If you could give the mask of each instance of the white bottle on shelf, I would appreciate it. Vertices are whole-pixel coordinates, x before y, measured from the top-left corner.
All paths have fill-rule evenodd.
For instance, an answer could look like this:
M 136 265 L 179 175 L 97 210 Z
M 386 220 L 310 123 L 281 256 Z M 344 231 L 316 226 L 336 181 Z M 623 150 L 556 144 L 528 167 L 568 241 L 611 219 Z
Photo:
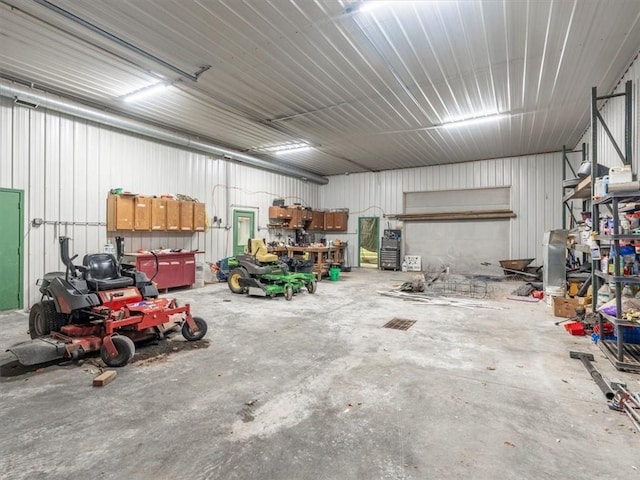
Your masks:
M 610 286 L 606 283 L 605 283 L 598 289 L 597 296 L 597 305 L 598 307 L 609 301 L 611 293 Z

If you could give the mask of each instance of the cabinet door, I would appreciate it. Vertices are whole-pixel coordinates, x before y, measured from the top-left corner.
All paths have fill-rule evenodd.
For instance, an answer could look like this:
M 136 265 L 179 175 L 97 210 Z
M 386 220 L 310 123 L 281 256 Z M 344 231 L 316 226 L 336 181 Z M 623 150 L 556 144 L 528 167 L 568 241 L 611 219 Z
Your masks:
M 193 285 L 195 282 L 195 255 L 185 257 L 182 261 L 183 267 L 183 281 L 182 285 Z
M 166 199 L 166 229 L 169 231 L 178 231 L 180 228 L 180 202 L 174 200 Z
M 291 219 L 289 222 L 289 228 L 295 228 L 293 229 L 302 228 L 303 226 L 303 222 L 302 217 L 303 219 L 302 211 L 297 209 L 291 209 Z
M 305 209 L 304 211 L 303 209 L 303 220 L 306 224 L 306 222 L 310 222 L 313 218 L 313 212 L 310 210 Z
M 193 228 L 194 202 L 184 201 L 180 201 L 180 231 L 193 231 Z
M 137 263 L 136 269 L 140 271 L 145 273 L 149 279 L 153 278 L 153 281 L 157 283 L 160 288 L 167 288 L 159 285 L 161 283 L 158 279 L 162 270 L 162 259 L 158 263 L 157 268 L 155 259 L 143 258 L 138 258 Z
M 324 219 L 324 230 L 331 231 L 335 229 L 335 213 L 337 212 L 325 212 Z
M 107 231 L 126 230 L 133 230 L 134 226 L 134 203 L 135 197 L 122 195 L 109 195 L 107 201 Z
M 320 231 L 325 229 L 325 212 L 317 211 L 312 211 L 312 216 L 311 223 L 309 227 L 310 230 Z
M 193 204 L 193 230 L 203 232 L 206 228 L 206 215 L 205 204 L 197 202 Z
M 151 198 L 151 231 L 163 231 L 167 230 L 166 216 L 166 200 L 158 198 Z
M 348 212 L 334 212 L 334 231 L 347 231 L 348 219 Z
M 282 210 L 284 210 L 280 207 L 274 206 L 270 206 L 269 209 L 269 219 L 280 219 L 284 218 Z
M 149 197 L 135 197 L 134 204 L 135 205 L 134 212 L 134 230 L 150 230 L 151 222 L 151 202 Z

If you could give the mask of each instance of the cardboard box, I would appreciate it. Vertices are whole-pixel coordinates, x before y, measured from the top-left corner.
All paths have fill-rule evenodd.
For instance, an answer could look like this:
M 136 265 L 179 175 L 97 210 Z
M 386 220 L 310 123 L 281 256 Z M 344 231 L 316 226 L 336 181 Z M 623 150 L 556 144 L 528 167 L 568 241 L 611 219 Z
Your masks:
M 585 306 L 587 303 L 586 298 L 582 297 L 567 298 L 563 297 L 553 297 L 553 312 L 555 317 L 570 318 L 576 316 L 575 308 L 579 306 Z

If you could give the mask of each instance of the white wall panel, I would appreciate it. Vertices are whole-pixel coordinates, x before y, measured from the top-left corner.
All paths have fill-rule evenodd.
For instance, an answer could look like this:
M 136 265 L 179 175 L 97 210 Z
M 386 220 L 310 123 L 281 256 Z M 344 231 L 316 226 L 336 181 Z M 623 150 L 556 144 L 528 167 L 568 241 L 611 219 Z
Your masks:
M 188 195 L 205 203 L 209 217 L 215 215 L 224 219 L 221 228 L 214 224 L 206 233 L 123 233 L 128 251 L 162 247 L 204 250 L 205 254 L 198 257 L 198 261 L 215 261 L 231 254 L 231 238 L 232 205 L 252 205 L 259 214 L 257 218 L 258 235 L 270 239 L 272 231 L 267 230 L 268 209 L 274 198 L 285 198 L 287 202 L 318 206 L 318 185 L 209 157 L 205 155 L 162 144 L 52 112 L 28 109 L 0 99 L 0 187 L 25 190 L 25 278 L 24 285 L 26 308 L 40 297 L 34 282 L 47 271 L 64 270 L 59 258 L 59 235 L 72 237 L 71 250 L 81 258 L 86 253 L 101 251 L 106 239 L 106 199 L 110 189 L 119 187 L 132 192 L 147 195 L 170 193 Z M 42 218 L 48 223 L 37 228 L 30 226 L 32 218 Z
M 562 158 L 561 153 L 545 154 L 445 165 L 349 175 L 332 176 L 328 185 L 321 187 L 321 205 L 326 208 L 350 208 L 348 232 L 326 236 L 349 241 L 352 246 L 349 253 L 352 265 L 357 264 L 357 234 L 358 216 L 379 216 L 381 228 L 402 228 L 402 222 L 386 219 L 385 215 L 401 213 L 403 208 L 403 193 L 410 192 L 497 187 L 511 187 L 511 207 L 517 216 L 510 221 L 510 258 L 536 258 L 539 265 L 542 260 L 542 237 L 544 231 L 562 227 Z M 497 259 L 478 259 L 478 262 Z M 469 232 L 471 242 L 473 233 Z
M 598 91 L 598 96 L 603 96 L 612 93 L 624 93 L 626 80 L 632 80 L 632 111 L 633 115 L 632 126 L 632 159 L 633 171 L 637 173 L 640 163 L 638 159 L 640 143 L 640 63 L 636 57 L 613 92 Z M 625 116 L 624 97 L 617 97 L 599 102 L 600 112 L 623 153 L 624 153 L 624 122 Z M 598 148 L 598 162 L 609 167 L 623 165 L 621 161 L 600 123 L 598 125 L 597 134 Z M 589 145 L 589 152 L 591 152 L 592 135 L 590 126 L 578 143 L 578 147 L 584 142 Z M 587 92 L 589 101 L 591 97 L 591 92 Z

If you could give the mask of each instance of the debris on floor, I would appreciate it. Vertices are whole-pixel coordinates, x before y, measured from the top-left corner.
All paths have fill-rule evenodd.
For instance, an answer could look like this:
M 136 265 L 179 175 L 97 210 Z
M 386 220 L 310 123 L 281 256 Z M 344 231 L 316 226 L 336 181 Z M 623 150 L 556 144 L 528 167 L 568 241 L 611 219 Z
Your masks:
M 95 387 L 101 387 L 105 386 L 110 383 L 116 378 L 117 374 L 116 370 L 109 370 L 102 373 L 94 378 L 92 384 Z
M 541 300 L 539 298 L 535 298 L 526 296 L 509 296 L 511 297 L 506 297 L 507 300 L 520 301 L 520 302 L 533 303 L 537 303 Z
M 181 351 L 209 347 L 209 341 L 206 339 L 191 342 L 181 341 L 162 341 L 155 344 L 151 343 L 146 345 L 142 348 L 137 349 L 131 363 L 134 364 L 138 363 L 142 366 L 147 366 L 153 363 L 166 361 L 169 355 Z
M 494 306 L 482 302 L 458 298 L 444 297 L 439 297 L 425 293 L 405 292 L 395 289 L 394 290 L 384 291 L 378 291 L 377 293 L 384 296 L 399 298 L 406 300 L 410 300 L 426 304 L 444 306 L 451 306 L 470 309 L 479 308 L 485 308 L 489 309 L 502 310 L 503 307 Z
M 403 283 L 400 288 L 401 291 L 412 292 L 423 292 L 425 289 L 425 278 L 423 274 L 415 275 L 411 281 Z
M 411 281 L 404 282 L 398 289 L 403 292 L 407 292 L 418 293 L 422 292 L 434 296 L 449 296 L 481 299 L 480 298 L 489 298 L 489 289 L 486 281 L 476 278 L 469 278 L 458 275 L 448 275 L 443 276 L 446 270 L 435 272 L 435 275 L 423 274 L 421 273 L 414 276 Z

